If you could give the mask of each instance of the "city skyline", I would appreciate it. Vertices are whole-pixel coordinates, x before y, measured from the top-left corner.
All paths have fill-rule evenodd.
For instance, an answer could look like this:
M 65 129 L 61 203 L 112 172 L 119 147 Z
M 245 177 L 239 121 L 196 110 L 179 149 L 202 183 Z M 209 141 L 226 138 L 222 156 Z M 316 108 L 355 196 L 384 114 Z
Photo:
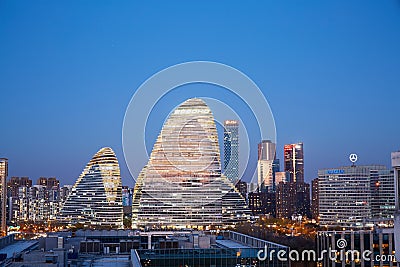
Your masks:
M 304 182 L 311 183 L 318 175 L 318 170 L 326 168 L 338 168 L 350 166 L 352 163 L 349 159 L 349 155 L 353 153 L 345 154 L 344 153 L 343 157 L 339 158 L 334 162 L 341 162 L 341 164 L 337 163 L 335 166 L 335 163 L 322 167 L 316 170 L 314 174 L 309 175 L 304 175 Z M 57 176 L 53 175 L 44 175 L 40 174 L 37 176 L 21 175 L 17 175 L 12 173 L 8 173 L 7 181 L 13 177 L 26 177 L 33 180 L 38 179 L 42 177 L 55 177 L 58 179 L 60 179 L 61 185 L 74 185 L 74 180 L 72 179 L 67 182 Z M 394 148 L 389 154 L 381 158 L 381 160 L 377 162 L 372 162 L 366 163 L 357 161 L 357 165 L 382 165 L 388 168 L 392 166 L 390 165 L 391 159 L 390 154 L 395 152 L 400 151 L 400 149 Z M 278 145 L 276 145 L 277 148 L 276 153 L 277 155 L 281 154 L 281 157 L 276 157 L 277 160 L 281 160 L 284 164 L 284 158 L 285 146 L 291 145 L 293 144 L 285 144 L 281 146 L 281 151 L 278 149 Z M 218 130 L 218 136 L 221 152 L 224 148 L 224 138 L 223 140 L 224 133 Z M 130 174 L 128 170 L 129 178 L 130 179 L 126 178 L 123 184 L 132 187 L 136 184 L 135 183 Z M 253 178 L 241 176 L 238 181 L 242 179 L 249 183 L 254 180 L 254 177 L 257 177 L 257 170 Z M 382 158 L 389 158 L 389 164 L 384 164 Z M 280 166 L 280 172 L 285 172 L 284 166 Z M 119 164 L 123 164 L 126 162 L 122 159 Z M 99 150 L 105 145 L 99 145 Z M 6 155 L 2 157 L 9 161 Z M 85 165 L 83 162 L 81 167 L 82 169 Z M 241 170 L 241 166 L 239 166 L 239 172 L 244 170 Z M 307 164 L 305 164 L 304 169 L 307 169 Z M 221 162 L 224 162 L 224 158 L 221 158 Z M 46 170 L 44 169 L 43 173 L 46 173 Z M 299 143 L 303 145 L 303 141 Z M 358 156 L 360 154 L 354 153 Z M 261 140 L 261 142 L 265 140 Z M 239 150 L 240 152 L 240 145 Z M 87 158 L 90 159 L 90 157 Z
M 397 87 L 400 82 L 397 72 L 400 60 L 399 4 L 395 1 L 380 2 L 372 1 L 338 1 L 326 3 L 317 1 L 313 4 L 261 3 L 249 5 L 213 3 L 211 8 L 201 5 L 170 3 L 172 7 L 129 4 L 125 8 L 112 4 L 79 6 L 55 3 L 49 5 L 29 3 L 22 9 L 14 2 L 0 2 L 0 39 L 3 48 L 0 52 L 0 88 L 5 101 L 0 110 L 4 116 L 3 124 L 7 130 L 1 131 L 1 156 L 9 159 L 9 174 L 13 176 L 28 176 L 32 178 L 56 176 L 64 184 L 72 184 L 93 151 L 103 146 L 113 147 L 118 158 L 122 159 L 121 130 L 124 112 L 130 98 L 140 84 L 157 71 L 177 63 L 194 60 L 208 60 L 226 63 L 246 73 L 257 83 L 268 100 L 276 120 L 277 133 L 278 158 L 283 159 L 282 145 L 302 141 L 305 145 L 305 179 L 308 183 L 321 168 L 329 167 L 332 162 L 346 166 L 348 153 L 358 153 L 360 164 L 380 163 L 390 167 L 389 153 L 399 149 L 398 139 L 399 125 L 390 122 L 396 121 L 395 107 L 400 93 Z M 153 134 L 148 143 L 153 143 L 167 113 L 184 98 L 203 95 L 193 91 L 188 95 L 177 93 L 170 96 L 178 100 L 158 107 L 159 115 L 150 129 Z M 124 184 L 134 186 L 125 162 L 121 160 L 121 173 Z M 382 128 L 372 126 L 376 122 L 386 126 Z M 47 21 L 49 13 L 55 22 Z M 109 127 L 102 127 L 103 123 L 108 123 Z
M 400 95 L 400 0 L 270 1 L 158 1 L 0 1 L 0 111 L 1 116 L 0 147 L 0 266 L 93 266 L 176 267 L 289 266 L 293 267 L 400 266 L 400 127 L 398 110 Z

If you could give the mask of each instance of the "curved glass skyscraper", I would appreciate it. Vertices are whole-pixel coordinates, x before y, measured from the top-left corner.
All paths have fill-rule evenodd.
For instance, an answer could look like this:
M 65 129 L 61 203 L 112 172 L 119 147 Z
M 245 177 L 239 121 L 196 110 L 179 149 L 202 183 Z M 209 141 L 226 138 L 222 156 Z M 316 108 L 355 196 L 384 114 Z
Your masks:
M 105 147 L 98 151 L 89 162 L 77 180 L 70 193 L 59 215 L 60 221 L 65 223 L 74 224 L 78 223 L 95 227 L 100 227 L 123 228 L 123 222 L 122 195 L 122 190 L 120 172 L 118 161 L 114 152 L 111 148 Z
M 134 190 L 132 215 L 133 213 L 133 227 L 148 227 L 152 228 L 169 227 L 177 228 L 215 226 L 221 226 L 227 223 L 233 223 L 247 218 L 248 212 L 245 201 L 233 185 L 221 172 L 220 155 L 217 131 L 212 113 L 203 100 L 195 98 L 186 101 L 173 111 L 161 130 L 152 151 L 149 161 L 140 174 Z

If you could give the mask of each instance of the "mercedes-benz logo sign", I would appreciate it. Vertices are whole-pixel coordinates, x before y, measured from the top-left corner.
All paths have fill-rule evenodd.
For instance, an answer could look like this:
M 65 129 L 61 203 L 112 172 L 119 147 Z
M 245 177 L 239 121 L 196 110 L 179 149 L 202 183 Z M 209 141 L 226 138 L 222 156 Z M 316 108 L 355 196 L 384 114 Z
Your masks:
M 358 158 L 357 154 L 353 153 L 349 155 L 349 158 L 352 163 L 355 163 L 358 159 Z

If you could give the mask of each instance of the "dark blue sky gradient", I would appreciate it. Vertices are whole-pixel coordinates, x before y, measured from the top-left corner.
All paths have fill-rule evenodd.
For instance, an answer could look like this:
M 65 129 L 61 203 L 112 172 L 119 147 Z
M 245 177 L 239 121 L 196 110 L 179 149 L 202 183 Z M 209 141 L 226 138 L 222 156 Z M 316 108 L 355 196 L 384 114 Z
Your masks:
M 389 165 L 390 152 L 400 148 L 399 98 L 400 94 L 400 2 L 396 0 L 380 1 L 354 0 L 316 1 L 269 1 L 265 3 L 236 1 L 203 1 L 196 4 L 182 1 L 137 2 L 127 1 L 0 1 L 0 82 L 1 102 L 0 157 L 9 157 L 9 176 L 28 176 L 34 180 L 41 176 L 56 176 L 65 184 L 72 184 L 94 153 L 102 146 L 110 146 L 115 150 L 120 161 L 124 184 L 134 185 L 122 157 L 121 130 L 125 110 L 133 93 L 150 76 L 168 66 L 191 60 L 209 60 L 228 64 L 244 72 L 258 84 L 269 102 L 276 120 L 279 157 L 285 143 L 303 141 L 305 150 L 306 180 L 316 177 L 318 168 L 333 167 L 348 164 L 347 156 L 351 152 L 358 152 L 360 164 L 377 163 Z

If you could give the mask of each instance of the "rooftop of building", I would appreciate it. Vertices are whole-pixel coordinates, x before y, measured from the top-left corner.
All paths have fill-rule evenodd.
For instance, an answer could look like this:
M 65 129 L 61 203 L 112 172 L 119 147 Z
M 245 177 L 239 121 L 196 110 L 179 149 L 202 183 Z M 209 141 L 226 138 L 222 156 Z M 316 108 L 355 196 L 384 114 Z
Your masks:
M 118 256 L 98 256 L 100 257 L 89 258 L 81 263 L 81 267 L 112 267 L 116 266 L 127 267 L 131 266 L 130 263 L 129 257 L 127 256 L 122 257 Z
M 216 240 L 216 244 L 220 247 L 234 249 L 240 249 L 249 248 L 251 247 L 231 240 Z
M 23 252 L 33 248 L 37 246 L 38 242 L 39 241 L 33 240 L 29 240 L 31 241 L 16 241 L 16 242 L 4 247 L 1 249 L 0 250 L 0 254 L 7 254 L 7 259 L 13 258 L 16 255 Z
M 319 171 L 335 170 L 338 169 L 347 169 L 345 170 L 352 169 L 357 169 L 365 168 L 369 169 L 378 170 L 387 169 L 387 166 L 380 164 L 364 164 L 362 165 L 351 165 L 335 167 L 331 168 L 327 168 L 319 169 Z

